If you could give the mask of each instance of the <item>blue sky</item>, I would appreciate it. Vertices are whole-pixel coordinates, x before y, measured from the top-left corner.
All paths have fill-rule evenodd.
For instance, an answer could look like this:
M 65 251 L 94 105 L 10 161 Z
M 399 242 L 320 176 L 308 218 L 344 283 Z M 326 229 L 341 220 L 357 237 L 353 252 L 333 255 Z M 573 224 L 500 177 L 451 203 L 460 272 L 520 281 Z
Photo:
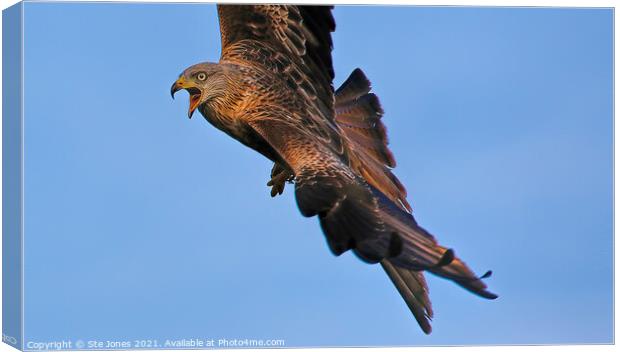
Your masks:
M 606 9 L 411 7 L 338 7 L 334 12 L 338 28 L 333 38 L 337 85 L 357 66 L 365 70 L 382 102 L 392 148 L 398 163 L 396 173 L 408 188 L 416 219 L 445 245 L 453 248 L 478 273 L 494 269 L 488 285 L 501 297 L 494 301 L 482 300 L 448 281 L 428 277 L 434 309 L 433 334 L 425 337 L 381 268 L 364 264 L 350 254 L 332 257 L 316 220 L 299 215 L 290 186 L 283 196 L 271 200 L 266 185 L 271 163 L 212 127 L 198 115 L 188 121 L 185 93 L 171 101 L 168 88 L 184 68 L 199 61 L 218 61 L 220 48 L 215 6 L 207 4 L 77 4 L 25 3 L 25 341 L 69 339 L 283 338 L 288 346 L 603 343 L 612 342 L 612 10 Z

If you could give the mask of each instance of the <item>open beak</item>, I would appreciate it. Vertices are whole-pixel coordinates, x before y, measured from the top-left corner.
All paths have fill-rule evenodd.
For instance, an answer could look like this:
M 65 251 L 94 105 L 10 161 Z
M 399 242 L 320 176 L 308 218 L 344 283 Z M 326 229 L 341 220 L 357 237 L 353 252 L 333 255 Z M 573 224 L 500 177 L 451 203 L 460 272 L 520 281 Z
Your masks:
M 184 89 L 188 91 L 190 100 L 189 103 L 188 118 L 189 116 L 190 120 L 194 112 L 200 103 L 201 102 L 202 94 L 201 90 L 195 86 L 190 82 L 186 81 L 184 77 L 180 77 L 177 81 L 174 82 L 171 88 L 171 95 L 174 100 L 174 95 L 178 90 Z

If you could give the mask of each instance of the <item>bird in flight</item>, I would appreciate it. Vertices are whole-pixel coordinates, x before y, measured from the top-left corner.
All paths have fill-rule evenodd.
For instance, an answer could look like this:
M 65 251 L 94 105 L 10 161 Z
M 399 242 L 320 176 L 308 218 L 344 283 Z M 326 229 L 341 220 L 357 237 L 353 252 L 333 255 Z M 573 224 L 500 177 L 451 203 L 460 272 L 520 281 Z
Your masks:
M 331 251 L 337 256 L 351 249 L 362 261 L 381 265 L 403 298 L 424 332 L 430 334 L 433 313 L 424 271 L 449 279 L 473 293 L 488 299 L 496 298 L 482 280 L 490 275 L 490 271 L 478 277 L 449 249 L 438 244 L 435 238 L 417 223 L 407 200 L 405 188 L 391 171 L 396 165 L 393 155 L 388 148 L 386 129 L 381 120 L 383 111 L 376 95 L 371 92 L 370 82 L 360 69 L 356 69 L 336 91 L 333 87 L 332 39 L 335 23 L 330 6 L 258 5 L 218 5 L 222 50 L 219 63 L 200 63 L 185 69 L 171 87 L 171 95 L 184 88 L 189 94 L 189 118 L 197 110 L 215 127 L 274 162 L 269 181 L 272 196 L 283 193 L 286 183 L 293 183 L 297 206 L 304 217 L 317 216 Z

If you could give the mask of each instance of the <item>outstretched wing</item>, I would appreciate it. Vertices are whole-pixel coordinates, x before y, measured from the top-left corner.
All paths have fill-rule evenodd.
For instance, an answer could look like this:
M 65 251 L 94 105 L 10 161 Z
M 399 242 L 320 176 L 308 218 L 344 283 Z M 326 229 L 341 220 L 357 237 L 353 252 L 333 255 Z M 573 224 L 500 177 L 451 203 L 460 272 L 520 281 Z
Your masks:
M 334 122 L 334 92 L 332 84 L 334 73 L 331 54 L 332 46 L 331 32 L 335 31 L 335 23 L 329 6 L 261 5 L 218 5 L 222 45 L 221 62 L 230 62 L 251 67 L 257 70 L 265 70 L 275 74 L 297 93 L 298 98 L 304 100 L 305 114 L 318 136 L 327 138 L 329 143 L 333 144 L 334 149 L 343 152 L 338 130 Z
M 385 260 L 397 267 L 410 270 L 427 270 L 452 280 L 467 289 L 484 297 L 491 298 L 497 297 L 486 290 L 486 286 L 462 261 L 455 257 L 453 251 L 439 245 L 433 236 L 418 225 L 411 214 L 402 209 L 358 175 L 334 153 L 301 126 L 288 121 L 297 121 L 296 112 L 282 109 L 276 106 L 261 106 L 265 111 L 249 118 L 249 124 L 258 137 L 271 146 L 283 163 L 289 166 L 295 174 L 295 191 L 298 207 L 304 216 L 318 216 L 330 248 L 334 254 L 339 255 L 350 249 L 363 260 L 370 263 L 378 263 Z
M 396 161 L 388 146 L 387 131 L 381 120 L 383 113 L 378 97 L 374 93 L 370 93 L 371 89 L 370 81 L 366 77 L 360 68 L 354 70 L 344 83 L 335 93 L 335 109 L 336 115 L 335 119 L 351 149 L 350 158 L 351 167 L 358 171 L 361 176 L 395 203 L 403 206 L 407 211 L 411 212 L 411 207 L 406 199 L 407 193 L 405 188 L 391 170 L 396 166 Z
M 312 86 L 319 87 L 329 94 L 334 89 L 330 89 L 334 74 L 331 55 L 332 47 L 331 32 L 335 31 L 335 22 L 331 13 L 333 6 L 260 5 L 218 5 L 218 12 L 220 23 L 222 50 L 222 58 L 226 59 L 235 51 L 235 47 L 239 42 L 250 41 L 257 43 L 263 43 L 289 56 L 290 60 L 303 65 L 302 70 L 314 84 Z

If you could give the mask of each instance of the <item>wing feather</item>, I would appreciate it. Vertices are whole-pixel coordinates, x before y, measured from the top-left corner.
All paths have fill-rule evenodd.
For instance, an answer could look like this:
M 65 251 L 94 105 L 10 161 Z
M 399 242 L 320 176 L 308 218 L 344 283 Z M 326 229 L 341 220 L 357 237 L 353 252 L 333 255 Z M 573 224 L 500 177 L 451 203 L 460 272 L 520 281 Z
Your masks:
M 391 170 L 396 164 L 395 158 L 389 148 L 386 128 L 381 120 L 383 113 L 378 97 L 371 92 L 370 82 L 360 69 L 355 69 L 335 94 L 336 123 L 342 131 L 351 151 L 349 158 L 351 167 L 357 171 L 368 182 L 394 202 L 403 206 L 409 213 L 412 209 L 406 198 L 408 192 Z
M 258 5 L 218 5 L 222 44 L 222 54 L 221 61 L 239 62 L 264 68 L 285 77 L 290 74 L 298 75 L 293 80 L 296 89 L 308 97 L 308 103 L 321 111 L 325 119 L 333 119 L 334 90 L 332 84 L 334 73 L 331 53 L 333 44 L 331 34 L 335 29 L 335 22 L 331 13 L 333 6 Z
M 306 124 L 343 159 L 347 159 L 347 148 L 343 144 L 340 130 L 334 120 L 334 91 L 332 83 L 334 75 L 331 53 L 332 47 L 331 33 L 336 29 L 330 6 L 260 5 L 218 5 L 222 43 L 222 53 L 221 62 L 228 62 L 251 67 L 258 71 L 264 70 L 282 80 L 290 90 L 296 93 L 294 97 L 289 94 L 273 95 L 271 99 L 283 99 L 302 101 L 304 106 L 296 106 L 295 110 L 303 110 L 300 122 Z M 280 105 L 291 104 L 287 101 L 279 101 Z

